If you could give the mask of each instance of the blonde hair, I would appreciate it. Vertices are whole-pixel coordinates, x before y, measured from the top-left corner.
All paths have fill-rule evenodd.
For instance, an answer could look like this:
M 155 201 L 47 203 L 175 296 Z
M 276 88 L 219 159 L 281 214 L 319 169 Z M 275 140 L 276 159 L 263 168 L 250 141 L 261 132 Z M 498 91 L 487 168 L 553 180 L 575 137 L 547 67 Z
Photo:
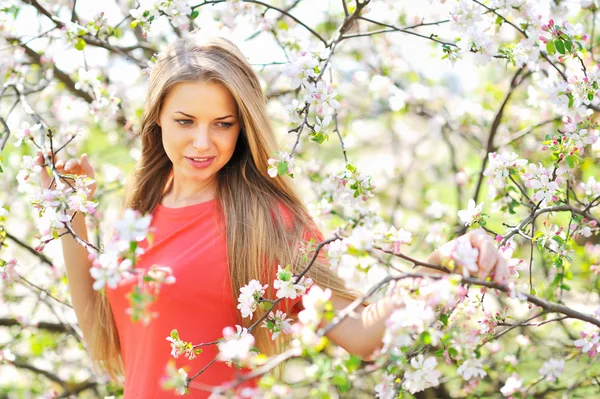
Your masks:
M 232 296 L 237 299 L 240 288 L 253 279 L 269 283 L 269 298 L 273 298 L 272 283 L 276 276 L 277 264 L 290 265 L 295 273 L 299 273 L 304 265 L 297 247 L 309 233 L 318 231 L 289 177 L 270 178 L 267 173 L 267 160 L 278 148 L 266 111 L 266 101 L 257 76 L 239 49 L 229 40 L 219 37 L 203 37 L 197 33 L 191 33 L 170 44 L 159 57 L 152 71 L 141 124 L 141 156 L 127 185 L 123 205 L 145 213 L 152 213 L 161 200 L 172 169 L 172 164 L 162 145 L 160 127 L 157 123 L 161 106 L 167 93 L 179 82 L 211 81 L 221 84 L 229 90 L 237 103 L 241 125 L 239 138 L 232 158 L 218 173 L 217 205 L 227 243 L 227 252 Z M 101 296 L 97 303 L 93 331 L 92 358 L 113 377 L 123 373 L 118 335 L 106 296 Z M 355 299 L 356 295 L 346 289 L 342 280 L 330 270 L 325 257 L 322 253 L 307 274 L 321 287 L 328 288 L 341 297 Z M 289 344 L 289 337 L 279 338 L 274 345 L 266 328 L 258 327 L 253 332 L 259 352 L 269 355 L 277 353 Z M 238 311 L 239 324 L 247 327 L 264 314 L 264 310 L 258 310 L 254 320 L 243 319 Z M 287 208 L 289 219 L 273 209 Z

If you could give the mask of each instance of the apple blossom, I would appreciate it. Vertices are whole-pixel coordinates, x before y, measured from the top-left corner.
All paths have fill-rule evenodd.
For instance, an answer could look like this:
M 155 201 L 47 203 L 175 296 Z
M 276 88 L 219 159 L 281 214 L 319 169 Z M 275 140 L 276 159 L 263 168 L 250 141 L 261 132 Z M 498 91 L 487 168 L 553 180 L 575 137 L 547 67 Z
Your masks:
M 267 328 L 271 332 L 272 336 L 271 335 L 272 340 L 276 340 L 282 331 L 285 334 L 290 334 L 292 330 L 291 324 L 289 323 L 293 320 L 287 318 L 287 314 L 281 311 L 282 310 L 277 310 L 275 313 L 271 312 L 269 313 L 269 317 L 263 321 L 263 327 Z
M 435 369 L 437 362 L 434 357 L 430 357 L 424 358 L 423 354 L 419 354 L 410 360 L 410 365 L 412 369 L 407 370 L 404 375 L 404 379 L 401 385 L 412 394 L 425 390 L 427 388 L 439 385 L 439 377 L 441 376 L 441 372 Z
M 187 372 L 182 368 L 177 369 L 173 360 L 172 360 L 167 363 L 166 370 L 167 375 L 161 380 L 161 386 L 163 390 L 175 390 L 176 394 L 183 395 L 188 393 L 188 379 Z
M 276 298 L 287 298 L 294 299 L 298 296 L 305 295 L 306 291 L 313 283 L 312 279 L 303 276 L 301 280 L 296 283 L 296 279 L 291 272 L 289 265 L 284 269 L 278 264 L 277 278 L 273 281 L 273 286 L 277 291 Z
M 592 327 L 588 327 L 585 331 L 580 332 L 581 338 L 573 342 L 576 347 L 581 349 L 582 353 L 587 353 L 591 359 L 593 357 L 600 351 L 600 329 Z
M 504 386 L 500 390 L 503 396 L 508 397 L 518 392 L 522 389 L 523 384 L 517 373 L 513 373 L 513 375 L 507 379 Z
M 298 314 L 298 318 L 301 323 L 311 325 L 316 325 L 320 322 L 327 303 L 331 299 L 332 291 L 328 288 L 323 290 L 318 286 L 313 286 L 309 292 L 301 298 L 304 309 Z
M 463 379 L 467 381 L 472 379 L 479 379 L 484 378 L 487 374 L 482 365 L 483 363 L 483 359 L 471 358 L 466 360 L 465 360 L 457 370 L 457 372 Z
M 565 359 L 556 359 L 552 358 L 545 362 L 539 370 L 539 374 L 546 380 L 550 382 L 555 382 L 561 375 L 563 371 L 565 363 Z
M 171 343 L 171 355 L 173 358 L 177 358 L 182 355 L 191 360 L 195 359 L 197 354 L 201 353 L 203 351 L 200 349 L 195 349 L 192 343 L 181 340 L 179 337 L 178 331 L 175 328 L 166 339 L 168 341 Z
M 15 132 L 15 136 L 17 140 L 14 145 L 18 148 L 25 139 L 30 139 L 34 136 L 32 135 L 41 129 L 41 124 L 38 123 L 32 126 L 28 122 L 24 121 L 21 124 L 21 128 Z
M 273 178 L 279 175 L 280 176 L 288 175 L 293 178 L 294 158 L 288 154 L 284 152 L 279 152 L 275 154 L 275 158 L 270 158 L 268 161 L 268 175 Z
M 240 288 L 240 294 L 238 298 L 239 303 L 237 307 L 241 311 L 242 317 L 247 317 L 249 316 L 252 320 L 253 313 L 257 308 L 260 300 L 265 293 L 265 290 L 268 286 L 268 284 L 263 285 L 262 286 L 258 280 L 251 280 L 248 284 Z
M 396 394 L 397 392 L 394 386 L 395 380 L 396 380 L 396 376 L 388 374 L 389 373 L 384 373 L 381 378 L 381 382 L 380 382 L 374 387 L 377 399 L 395 399 L 397 395 Z
M 219 353 L 216 358 L 220 361 L 227 362 L 232 362 L 244 364 L 250 361 L 253 357 L 252 350 L 255 342 L 254 337 L 250 334 L 246 328 L 236 325 L 236 330 L 228 326 L 223 329 L 223 338 L 219 341 L 217 345 Z
M 468 208 L 465 210 L 458 210 L 458 216 L 461 221 L 465 226 L 469 226 L 474 223 L 478 222 L 481 218 L 482 214 L 482 209 L 483 203 L 477 205 L 473 199 L 470 199 L 468 203 Z

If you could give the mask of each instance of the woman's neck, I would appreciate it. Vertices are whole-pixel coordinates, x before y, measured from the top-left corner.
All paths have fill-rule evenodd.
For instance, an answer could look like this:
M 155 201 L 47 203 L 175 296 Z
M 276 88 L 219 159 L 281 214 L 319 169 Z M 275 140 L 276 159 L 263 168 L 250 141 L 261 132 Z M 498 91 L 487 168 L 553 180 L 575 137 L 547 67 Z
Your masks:
M 168 207 L 182 207 L 196 204 L 214 199 L 216 195 L 216 178 L 197 186 L 194 186 L 180 183 L 172 176 L 167 184 L 168 187 L 161 201 L 161 205 Z

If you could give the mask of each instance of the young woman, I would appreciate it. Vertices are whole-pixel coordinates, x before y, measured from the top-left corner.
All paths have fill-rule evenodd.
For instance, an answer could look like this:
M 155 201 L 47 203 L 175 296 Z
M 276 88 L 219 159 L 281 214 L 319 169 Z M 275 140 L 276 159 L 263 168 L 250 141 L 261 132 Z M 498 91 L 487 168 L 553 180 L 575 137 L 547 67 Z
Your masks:
M 159 316 L 147 325 L 132 322 L 125 312 L 129 302 L 124 298 L 132 283 L 127 281 L 103 295 L 93 290 L 88 253 L 68 235 L 61 236 L 72 301 L 86 342 L 94 360 L 112 375 L 125 373 L 125 398 L 169 398 L 175 395 L 160 390 L 159 383 L 171 354 L 166 338 L 175 327 L 182 339 L 196 343 L 211 342 L 221 337 L 223 328 L 237 324 L 250 325 L 253 320 L 243 319 L 236 308 L 240 288 L 254 278 L 271 287 L 278 265 L 293 265 L 295 273 L 303 267 L 297 248 L 309 238 L 322 239 L 289 178 L 267 176 L 267 161 L 278 148 L 265 109 L 265 101 L 258 78 L 238 48 L 228 40 L 219 37 L 205 38 L 198 34 L 189 34 L 173 43 L 161 54 L 152 72 L 141 125 L 141 157 L 126 188 L 124 206 L 153 215 L 152 226 L 155 230 L 152 244 L 142 243 L 146 250 L 136 266 L 143 269 L 155 264 L 170 267 L 177 282 L 163 288 L 153 308 Z M 381 344 L 385 319 L 393 310 L 392 300 L 387 298 L 360 308 L 358 318 L 345 320 L 327 335 L 331 340 L 350 352 L 366 358 Z M 331 288 L 333 305 L 337 310 L 347 306 L 355 297 L 328 267 L 325 257 L 321 255 L 308 274 L 320 288 Z M 488 236 L 471 232 L 473 245 L 480 249 L 480 278 L 494 271 L 496 280 L 501 281 L 506 274 L 504 262 Z M 237 370 L 217 361 L 193 382 L 199 385 L 218 385 L 231 379 Z M 196 360 L 177 358 L 177 367 L 187 366 L 191 372 L 200 369 L 216 356 L 216 345 L 207 345 Z M 93 170 L 84 154 L 79 160 L 57 161 L 59 171 L 94 176 Z M 259 351 L 270 355 L 278 351 L 265 328 L 257 328 L 254 333 Z M 82 238 L 87 239 L 85 220 L 78 214 L 73 223 L 75 230 Z M 293 316 L 302 309 L 298 299 L 285 302 L 283 309 Z M 191 398 L 207 398 L 209 393 L 192 388 Z M 428 259 L 433 262 L 440 261 L 436 251 Z M 49 178 L 43 175 L 42 184 L 48 186 Z M 44 163 L 40 153 L 37 162 Z

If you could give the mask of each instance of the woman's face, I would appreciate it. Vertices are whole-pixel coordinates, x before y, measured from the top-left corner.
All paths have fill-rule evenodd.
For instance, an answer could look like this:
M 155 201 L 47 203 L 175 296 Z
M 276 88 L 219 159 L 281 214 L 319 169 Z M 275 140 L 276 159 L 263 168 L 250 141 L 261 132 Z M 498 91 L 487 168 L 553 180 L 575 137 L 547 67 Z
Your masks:
M 174 178 L 181 183 L 191 184 L 198 183 L 210 183 L 215 178 L 217 173 L 232 157 L 240 131 L 240 124 L 237 105 L 230 91 L 221 84 L 212 82 L 182 82 L 175 85 L 170 92 L 166 95 L 160 112 L 158 124 L 162 130 L 162 142 L 167 155 L 172 162 Z

